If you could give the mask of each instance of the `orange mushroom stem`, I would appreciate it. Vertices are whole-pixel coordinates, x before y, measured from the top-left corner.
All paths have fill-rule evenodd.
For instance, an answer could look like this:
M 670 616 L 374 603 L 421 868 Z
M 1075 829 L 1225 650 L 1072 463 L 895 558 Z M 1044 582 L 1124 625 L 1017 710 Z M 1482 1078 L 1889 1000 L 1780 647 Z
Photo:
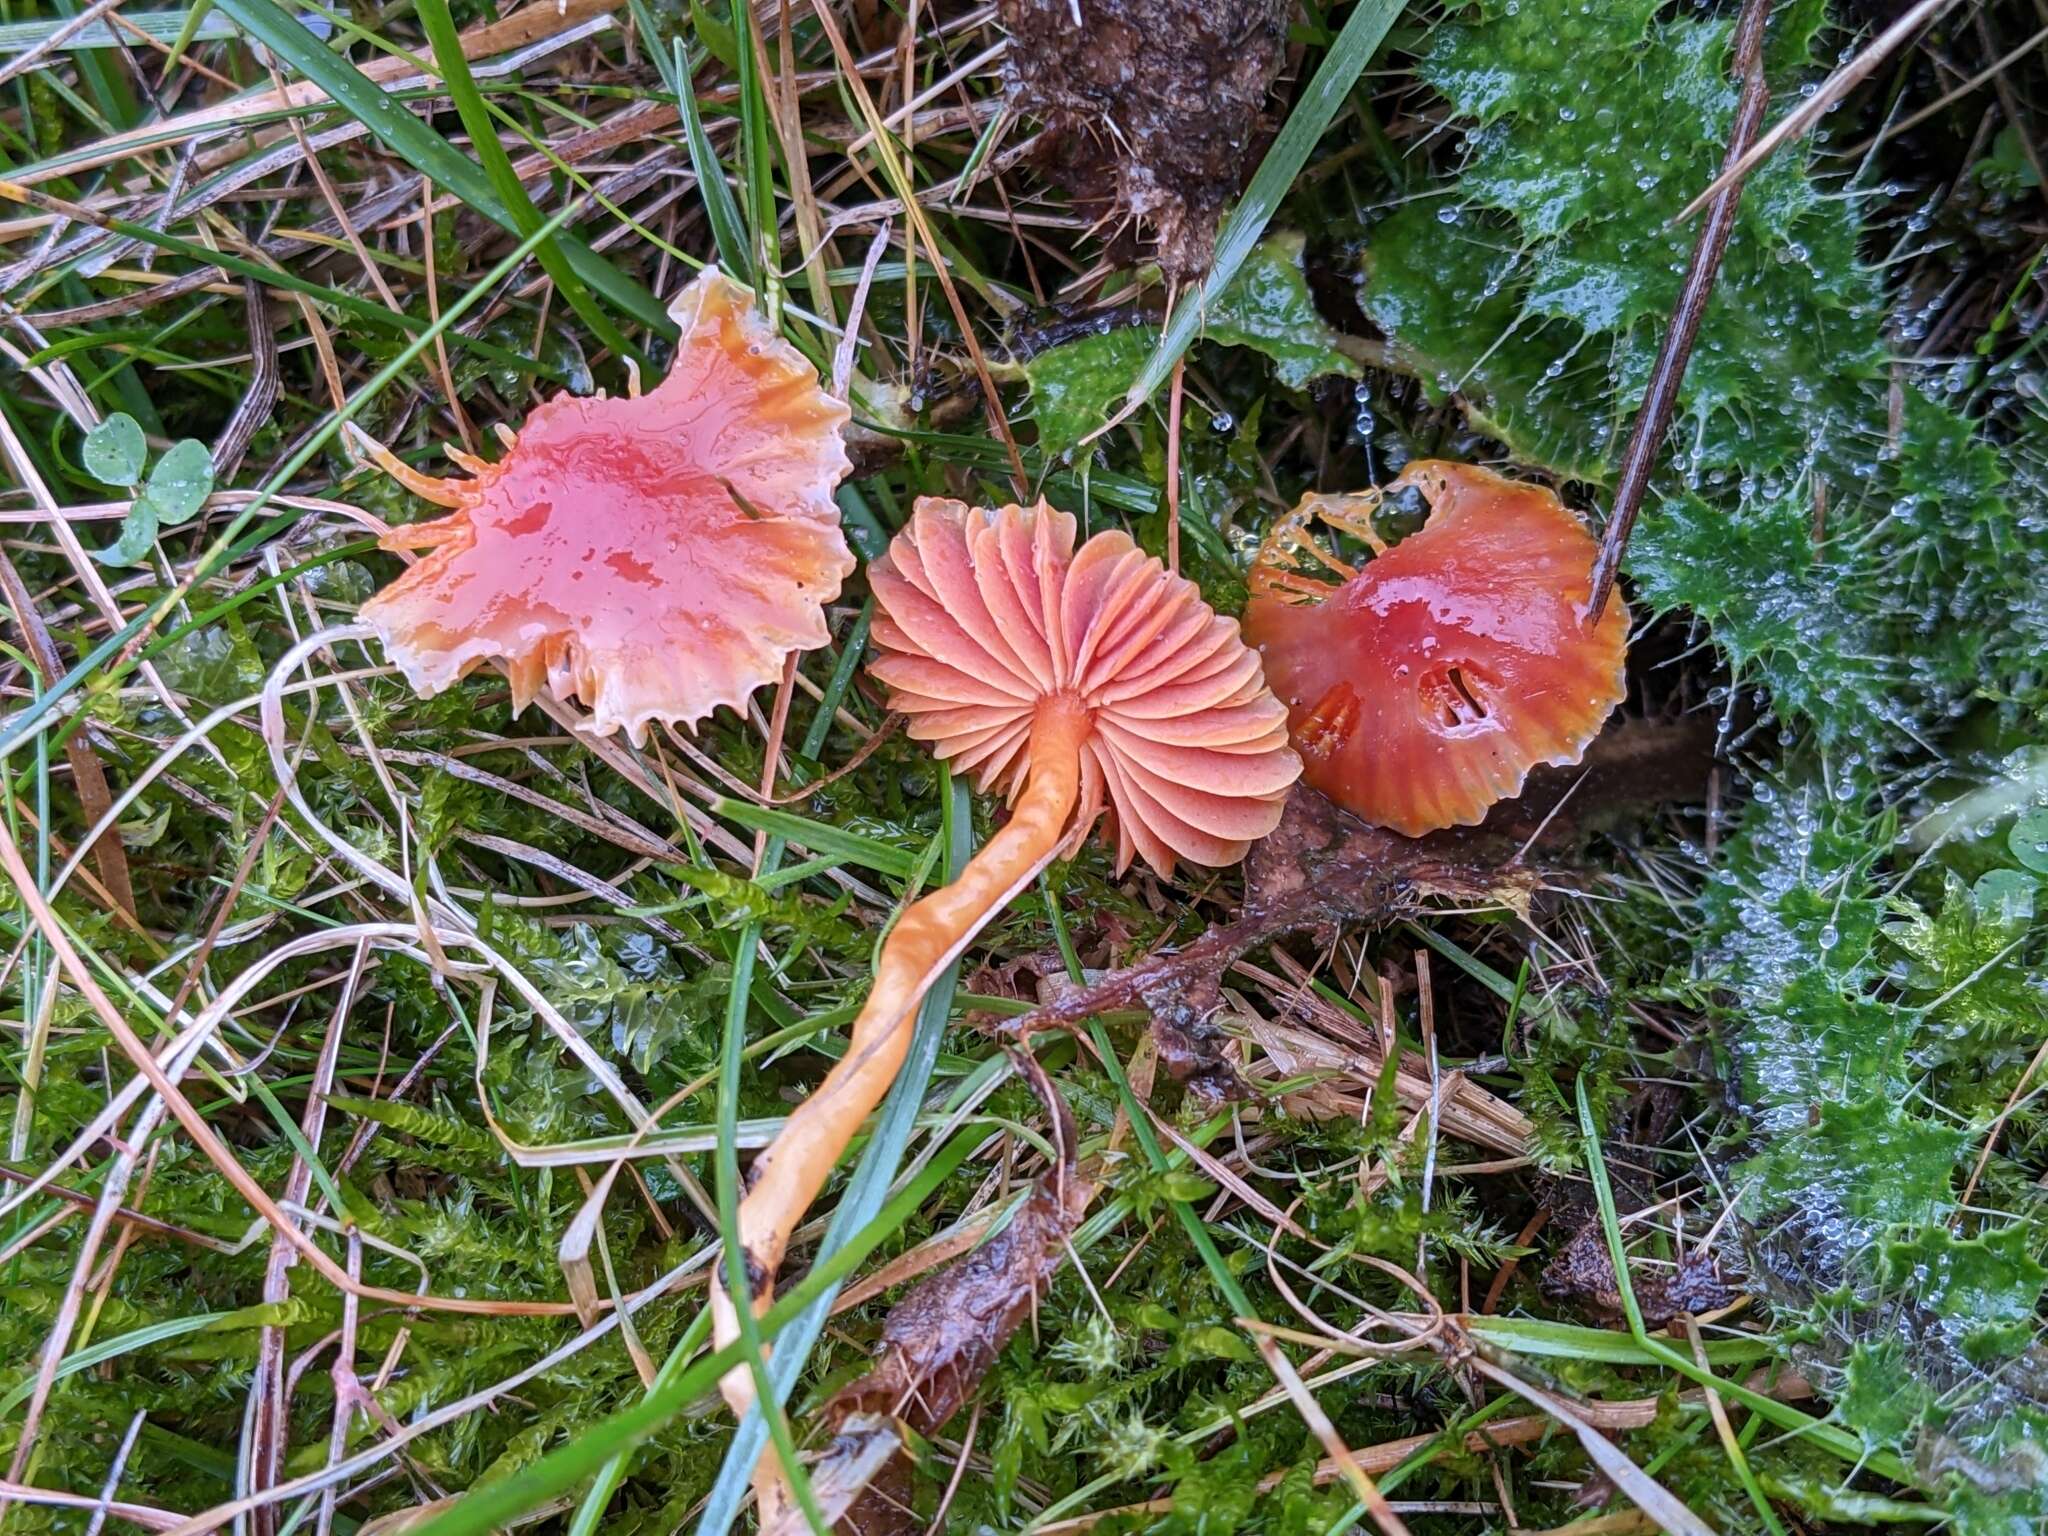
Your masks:
M 909 1048 L 911 1019 L 930 985 L 992 918 L 1061 852 L 1075 849 L 1105 808 L 1114 820 L 1120 869 L 1136 854 L 1167 876 L 1179 857 L 1208 866 L 1229 865 L 1275 826 L 1300 764 L 1286 743 L 1285 711 L 1269 692 L 1233 621 L 1215 616 L 1192 583 L 1170 573 L 1121 533 L 1101 533 L 1074 553 L 1075 520 L 1044 506 L 985 512 L 926 497 L 869 578 L 880 607 L 872 632 L 881 657 L 872 665 L 918 740 L 1014 800 L 1010 818 L 953 883 L 909 905 L 882 947 L 870 996 L 853 1025 L 848 1051 L 755 1161 L 737 1232 L 758 1313 L 772 1301 L 774 1280 L 793 1233 L 856 1131 L 889 1090 Z M 754 1471 L 762 1529 L 769 1529 L 788 1506 L 782 1471 L 768 1457 Z M 714 1336 L 721 1348 L 740 1336 L 738 1313 L 719 1276 L 713 1283 Z M 720 1383 L 729 1405 L 742 1416 L 756 1401 L 750 1370 L 738 1367 Z

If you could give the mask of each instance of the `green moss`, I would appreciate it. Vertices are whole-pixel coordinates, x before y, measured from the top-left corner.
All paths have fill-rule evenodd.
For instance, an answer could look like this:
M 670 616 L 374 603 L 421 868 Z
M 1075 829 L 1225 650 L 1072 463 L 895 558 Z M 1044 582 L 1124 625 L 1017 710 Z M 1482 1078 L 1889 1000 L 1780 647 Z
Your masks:
M 1981 875 L 1974 886 L 1937 867 L 1889 898 L 1878 861 L 1894 839 L 1890 819 L 1870 820 L 1855 803 L 1811 784 L 1762 789 L 1703 901 L 1713 973 L 1730 991 L 1728 1051 L 1756 1137 L 1754 1153 L 1734 1170 L 1762 1270 L 1792 1285 L 1780 1301 L 1809 1310 L 1817 1368 L 1837 1384 L 1836 1413 L 1875 1446 L 1947 1436 L 1957 1476 L 1985 1477 L 1996 1427 L 2028 1401 L 2024 1385 L 1981 1369 L 2033 1347 L 2043 1283 L 2042 1193 L 2006 1173 L 2010 1144 L 1989 1154 L 1976 1200 L 1966 1209 L 1960 1195 L 1990 1123 L 2014 1092 L 2039 1028 L 2032 967 L 2048 938 L 2015 886 L 2032 878 L 2010 866 Z
M 1974 353 L 1973 315 L 1954 312 L 1938 374 L 1887 336 L 1893 237 L 1841 160 L 1787 148 L 1750 185 L 1631 560 L 1638 618 L 1674 612 L 1637 650 L 1649 710 L 1725 708 L 1745 744 L 1723 758 L 1715 875 L 1700 891 L 1697 807 L 1626 822 L 1588 780 L 1565 813 L 1607 830 L 1581 847 L 1593 900 L 1547 890 L 1528 914 L 1441 914 L 1287 942 L 1335 1005 L 1393 977 L 1396 1033 L 1512 1103 L 1533 1125 L 1532 1164 L 1472 1171 L 1497 1160 L 1416 1115 L 1390 1075 L 1299 1073 L 1284 1098 L 1201 1120 L 1155 1059 L 1149 1104 L 1314 1235 L 1273 1242 L 1295 1296 L 1338 1327 L 1415 1294 L 1370 1260 L 1416 1275 L 1445 1304 L 1470 1304 L 1510 1257 L 1522 1260 L 1499 1305 L 1545 1352 L 1506 1362 L 1524 1378 L 1593 1400 L 1657 1398 L 1655 1419 L 1612 1438 L 1718 1530 L 1754 1528 L 1753 1511 L 1704 1412 L 1655 1366 L 1623 1363 L 1610 1319 L 1545 1291 L 1586 1148 L 1572 1108 L 1577 1083 L 1617 1130 L 1609 1163 L 1633 1220 L 1623 1234 L 1656 1274 L 1725 1210 L 1715 1257 L 1750 1260 L 1741 1354 L 1799 1366 L 1852 1433 L 1847 1458 L 1732 1409 L 1762 1485 L 1806 1527 L 1950 1519 L 1966 1533 L 2038 1528 L 2046 1096 L 2025 1075 L 2040 1040 L 2048 829 L 2013 814 L 2048 780 L 2023 757 L 1971 795 L 1970 753 L 2039 755 L 2048 431 L 2035 411 L 2025 283 Z M 364 1278 L 378 1284 L 519 1300 L 564 1294 L 557 1251 L 606 1163 L 534 1168 L 528 1149 L 561 1149 L 631 1131 L 581 1051 L 596 1053 L 667 1126 L 701 1128 L 737 934 L 761 942 L 737 1111 L 776 1117 L 826 1070 L 887 922 L 940 828 L 942 774 L 860 680 L 837 701 L 859 728 L 819 731 L 817 696 L 860 639 L 858 574 L 829 611 L 833 647 L 805 657 L 783 745 L 789 814 L 850 834 L 880 866 L 808 864 L 785 884 L 755 872 L 749 826 L 711 847 L 703 789 L 759 782 L 767 752 L 756 724 L 731 712 L 635 751 L 647 789 L 551 722 L 512 714 L 487 668 L 428 701 L 340 642 L 311 672 L 348 671 L 282 700 L 298 785 L 314 813 L 402 874 L 476 913 L 482 934 L 531 993 L 415 938 L 413 903 L 356 883 L 279 787 L 253 710 L 235 712 L 166 769 L 125 818 L 144 932 L 115 919 L 82 878 L 57 898 L 64 922 L 146 1035 L 242 865 L 226 936 L 198 967 L 194 1005 L 294 940 L 389 921 L 358 971 L 348 946 L 282 964 L 223 1023 L 187 1080 L 193 1105 L 274 1193 L 334 1030 L 312 1199 L 355 1223 Z M 1302 489 L 1381 481 L 1406 457 L 1505 455 L 1597 513 L 1695 238 L 1671 216 L 1715 172 L 1735 92 L 1726 77 L 1738 7 L 1650 0 L 1492 0 L 1405 8 L 1192 354 L 1179 442 L 1182 568 L 1221 612 L 1242 611 L 1250 551 Z M 1294 1320 L 1266 1265 L 1270 1220 L 1224 1200 L 1214 1164 L 1155 1171 L 1108 1062 L 1146 1067 L 1141 1021 L 1111 1015 L 1103 1058 L 1060 1037 L 1038 1045 L 1097 1189 L 1073 1252 L 965 1415 L 919 1449 L 918 1528 L 936 1517 L 959 1445 L 974 1443 L 943 1529 L 1011 1531 L 1099 1515 L 1102 1535 L 1316 1536 L 1357 1520 L 1350 1489 L 1311 1475 L 1326 1453 L 1275 1387 L 1217 1271 L 1265 1318 Z M 179 1233 L 119 1226 L 67 1353 L 121 1346 L 57 1383 L 28 1481 L 95 1497 L 140 1421 L 119 1496 L 180 1513 L 234 1499 L 262 1320 L 283 1330 L 295 1378 L 282 1440 L 293 1475 L 325 1465 L 342 1296 L 303 1265 L 263 1304 L 271 1245 L 181 1129 L 152 1138 L 128 1200 Z M 854 335 L 855 400 L 891 412 L 841 502 L 865 557 L 920 495 L 1010 496 L 1005 453 L 980 420 L 964 331 L 1014 328 L 1021 300 L 1087 294 L 1106 252 L 1086 213 L 1039 201 L 1036 173 L 1011 155 L 1037 128 L 996 125 L 992 72 L 933 98 L 893 155 L 923 195 L 930 243 L 898 221 Z M 719 140 L 767 253 L 780 229 L 781 325 L 827 361 L 858 286 L 866 188 L 836 148 L 849 99 L 828 83 L 796 99 L 838 246 L 823 301 L 755 130 L 772 122 L 719 5 L 644 5 L 586 45 L 592 72 L 536 59 L 499 94 L 507 129 L 606 136 L 603 192 L 576 205 L 577 237 L 671 288 L 711 245 L 693 192 L 622 112 L 663 107 L 667 43 L 696 58 L 703 98 L 740 121 Z M 246 491 L 316 431 L 343 387 L 365 426 L 430 471 L 439 439 L 517 425 L 557 387 L 622 391 L 617 352 L 528 276 L 512 281 L 381 391 L 401 331 L 343 247 L 284 256 L 313 313 L 273 301 L 280 395 L 232 483 Z M 39 321 L 34 372 L 7 379 L 5 408 L 23 452 L 62 502 L 87 500 L 74 384 L 98 416 L 215 444 L 263 378 L 232 291 L 186 288 L 199 258 L 160 251 L 149 281 L 81 224 L 13 253 L 52 264 L 8 297 Z M 602 1444 L 611 1413 L 640 1403 L 640 1357 L 618 1332 L 508 1388 L 579 1333 L 575 1320 L 354 1308 L 354 1358 L 384 1413 L 407 1425 L 475 1393 L 487 1403 L 346 1485 L 337 1530 Z M 329 499 L 405 524 L 436 511 L 331 442 L 293 483 L 268 543 L 242 551 L 162 618 L 204 616 L 151 655 L 193 718 L 246 697 L 300 633 L 342 621 L 398 568 Z M 1505 1477 L 1522 1524 L 1557 1528 L 1591 1464 L 1569 1433 L 1500 1454 L 1466 1450 L 1475 1406 L 1433 1350 L 1353 1367 L 1289 1348 L 1343 1439 L 1356 1448 L 1441 1433 L 1380 1481 L 1393 1498 L 1471 1503 Z M 1197 937 L 1240 906 L 1236 872 L 1114 876 L 1098 843 L 1015 900 L 968 955 L 967 987 L 1027 999 L 1065 968 L 1116 966 Z M 122 1065 L 5 892 L 3 1120 L 26 1171 L 50 1159 L 104 1110 Z M 1011 1195 L 1040 1165 L 1045 1108 L 964 1010 L 946 1033 L 914 1140 L 987 1138 L 881 1245 L 867 1273 Z M 439 186 L 431 299 L 415 216 L 421 189 L 348 141 L 318 151 L 350 208 L 410 195 L 362 225 L 395 304 L 416 321 L 474 290 L 509 247 Z M 1156 337 L 1149 326 L 1089 335 L 995 371 L 1029 470 L 1073 447 L 1113 409 Z M 0 1226 L 0 1398 L 31 1385 L 90 1223 L 47 1190 Z M 612 1181 L 602 1231 L 620 1288 L 707 1258 L 709 1157 L 643 1157 Z M 1163 401 L 1055 467 L 1041 488 L 1092 528 L 1164 550 Z M 731 1438 L 729 1417 L 702 1395 L 631 1450 L 606 1536 L 693 1528 Z M 117 789 L 186 728 L 110 656 L 59 700 Z M 86 147 L 103 134 L 83 60 L 117 71 L 152 57 L 64 47 L 20 85 L 8 154 Z M 196 181 L 164 228 L 227 249 L 283 237 L 325 213 L 305 175 L 267 176 L 220 201 Z M 33 863 L 83 834 L 68 762 L 31 735 L 5 761 L 9 824 Z M 51 539 L 23 524 L 9 541 L 68 666 L 113 633 Z M 818 1409 L 866 1365 L 893 1294 L 835 1316 L 795 1401 L 799 1436 L 820 1445 Z M 2039 208 L 2017 132 L 1980 145 L 1954 200 L 1995 211 L 2021 262 Z M 1779 112 L 1840 53 L 1818 0 L 1780 0 L 1769 46 Z M 1281 1069 L 1249 1017 L 1317 1028 L 1328 1018 L 1248 970 L 1227 976 L 1219 1015 L 1255 1072 Z M 233 507 L 158 542 L 170 564 L 116 585 L 126 615 L 191 571 Z M 913 51 L 925 88 L 996 36 L 927 5 Z M 659 1362 L 700 1315 L 701 1286 L 651 1302 L 633 1323 Z M 191 62 L 241 81 L 263 73 L 232 28 L 205 23 Z M 358 10 L 371 49 L 417 49 L 408 9 Z M 1342 18 L 1308 8 L 1286 111 Z M 1335 290 L 1355 256 L 1395 368 Z M 1823 126 L 1862 135 L 1892 103 L 1872 84 Z M 829 82 L 826 40 L 804 24 L 787 39 L 805 80 Z M 1917 1468 L 1918 1488 L 1851 1469 L 1857 1446 Z M 1946 221 L 1900 249 L 1981 261 Z M 1968 797 L 1930 852 L 1916 799 Z M 63 1173 L 89 1202 L 103 1186 L 106 1139 Z M 132 181 L 132 162 L 41 183 L 90 201 L 94 177 Z M 1433 1028 L 1409 983 L 1423 939 L 1435 965 Z M 11 1509 L 25 1532 L 80 1529 L 71 1511 Z M 56 305 L 113 302 L 121 315 L 44 325 Z M 8 711 L 34 710 L 35 684 L 16 658 Z M 1534 1206 L 1560 1213 L 1528 1246 L 1511 1241 Z M 1492 1519 L 1436 1512 L 1414 1520 L 1448 1534 Z M 32 1102 L 15 1086 L 47 1018 Z M 385 1437 L 384 1420 L 345 1424 L 351 1450 Z M 550 213 L 575 178 L 528 181 Z
M 1771 158 L 1748 183 L 1626 567 L 1651 609 L 1697 614 L 1739 673 L 1762 684 L 1788 724 L 1811 725 L 1830 746 L 1886 754 L 1909 748 L 1926 708 L 1978 692 L 2013 693 L 2034 664 L 2017 653 L 2015 570 L 2048 552 L 2048 539 L 2007 500 L 1998 457 L 1966 420 L 1891 368 L 1880 279 L 1858 255 L 1864 233 L 1852 188 L 1826 183 L 1794 153 Z M 1427 387 L 1461 397 L 1474 421 L 1523 462 L 1596 485 L 1609 481 L 1690 259 L 1696 225 L 1674 217 L 1718 169 L 1736 94 L 1728 75 L 1729 20 L 1678 15 L 1643 0 L 1601 6 L 1530 0 L 1465 9 L 1429 36 L 1418 72 L 1447 98 L 1467 147 L 1461 170 L 1438 194 L 1400 209 L 1371 230 L 1361 302 Z M 1821 6 L 1780 7 L 1769 46 L 1774 82 L 1786 90 L 1803 78 Z
M 1867 813 L 1891 766 L 1921 754 L 1973 700 L 2011 710 L 2038 698 L 2042 624 L 2039 420 L 2023 419 L 2007 453 L 1937 385 L 1892 362 L 1880 276 L 1866 264 L 1858 197 L 1790 151 L 1770 159 L 1749 182 L 1626 566 L 1644 607 L 1690 613 L 1800 745 L 1785 783 L 1763 783 L 1703 897 L 1702 972 L 1727 1001 L 1725 1046 L 1753 1134 L 1731 1173 L 1764 1268 L 1788 1280 L 1787 1311 L 1809 1309 L 1817 1359 L 1840 1389 L 1836 1411 L 1874 1445 L 1912 1445 L 1940 1433 L 1981 1490 L 1998 1482 L 1990 1429 L 2018 1404 L 1978 1368 L 2032 1344 L 2042 1283 L 2037 1193 L 2019 1193 L 1994 1154 L 1984 1177 L 2005 1216 L 1960 1204 L 1963 1180 L 2040 1030 L 2031 877 L 2006 867 L 1973 883 L 1936 866 L 1901 887 L 1886 868 L 1896 824 Z M 1404 365 L 1525 464 L 1600 488 L 1609 483 L 1690 257 L 1696 227 L 1673 216 L 1719 169 L 1736 95 L 1728 74 L 1731 20 L 1645 1 L 1508 0 L 1459 8 L 1423 42 L 1417 71 L 1449 104 L 1463 159 L 1445 183 L 1370 228 L 1361 301 Z M 1821 6 L 1779 7 L 1767 59 L 1781 102 L 1808 76 Z M 2026 1501 L 1984 1492 L 1984 1508 L 2019 1518 Z

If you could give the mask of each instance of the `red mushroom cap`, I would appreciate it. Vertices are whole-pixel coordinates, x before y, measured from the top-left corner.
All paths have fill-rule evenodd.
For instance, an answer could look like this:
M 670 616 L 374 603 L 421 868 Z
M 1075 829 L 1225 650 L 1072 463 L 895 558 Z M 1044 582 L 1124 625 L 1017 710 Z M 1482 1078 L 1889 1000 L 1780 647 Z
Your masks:
M 1100 532 L 1075 553 L 1075 518 L 1049 507 L 973 509 L 957 501 L 923 498 L 887 553 L 867 573 L 879 605 L 871 636 L 882 653 L 871 669 L 890 689 L 892 707 L 910 716 L 910 733 L 960 770 L 977 772 L 980 787 L 1017 793 L 1023 782 L 1033 719 L 1041 701 L 1064 696 L 1088 711 L 1092 731 L 1082 751 L 1078 840 L 1108 798 L 1120 873 L 1137 854 L 1162 875 L 1171 875 L 1177 858 L 1215 868 L 1233 863 L 1275 826 L 1301 764 L 1288 746 L 1285 710 L 1264 686 L 1257 657 L 1241 642 L 1236 621 L 1216 616 L 1192 582 L 1169 573 L 1121 532 Z
M 1551 491 L 1466 465 L 1424 460 L 1410 465 L 1387 490 L 1415 487 L 1431 505 L 1425 527 L 1388 549 L 1373 532 L 1370 515 L 1385 493 L 1307 498 L 1270 533 L 1253 570 L 1245 626 L 1276 693 L 1285 701 L 1307 782 L 1347 809 L 1408 836 L 1481 821 L 1491 804 L 1519 793 L 1532 766 L 1574 764 L 1622 695 L 1628 616 L 1617 596 L 1590 630 L 1583 618 L 1597 545 Z M 1380 550 L 1356 571 L 1317 544 L 1310 530 L 1316 520 L 1349 533 Z
M 626 398 L 558 396 L 534 408 L 510 452 L 496 465 L 467 460 L 475 477 L 434 487 L 455 508 L 447 518 L 392 530 L 386 547 L 432 547 L 432 552 L 361 608 L 395 662 L 423 695 L 436 694 L 488 657 L 506 661 L 516 713 L 546 685 L 556 698 L 580 697 L 600 734 L 623 726 L 637 744 L 652 720 L 691 724 L 779 676 L 788 653 L 822 646 L 829 636 L 822 611 L 854 567 L 831 492 L 851 467 L 840 438 L 849 410 L 820 389 L 814 368 L 752 313 L 752 295 L 709 268 L 670 307 L 682 333 L 670 372 L 649 394 Z

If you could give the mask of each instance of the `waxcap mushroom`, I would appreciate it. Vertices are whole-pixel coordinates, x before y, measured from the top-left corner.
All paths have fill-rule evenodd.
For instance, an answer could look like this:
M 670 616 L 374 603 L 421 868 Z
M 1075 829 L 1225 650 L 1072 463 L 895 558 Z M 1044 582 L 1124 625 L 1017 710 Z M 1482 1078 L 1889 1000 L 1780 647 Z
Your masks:
M 722 705 L 740 706 L 757 686 L 777 678 L 789 653 L 821 647 L 829 636 L 823 612 L 854 568 L 832 492 L 851 467 L 841 438 L 849 410 L 820 389 L 814 368 L 754 313 L 752 294 L 710 267 L 683 289 L 669 311 L 681 332 L 669 374 L 650 391 L 621 398 L 558 396 L 537 406 L 496 464 L 450 450 L 470 478 L 432 480 L 385 456 L 381 461 L 417 492 L 452 509 L 446 517 L 390 530 L 384 547 L 430 552 L 360 610 L 415 689 L 432 696 L 490 657 L 505 662 L 517 713 L 544 688 L 559 699 L 580 698 L 600 735 L 623 727 L 637 745 L 655 721 L 691 726 Z
M 1253 567 L 1244 629 L 1285 705 L 1307 783 L 1367 820 L 1410 836 L 1480 821 L 1494 802 L 1517 795 L 1533 766 L 1575 764 L 1623 695 L 1628 610 L 1614 598 L 1596 626 L 1584 622 L 1596 541 L 1551 490 L 1469 465 L 1417 460 L 1384 490 L 1342 496 L 1310 495 L 1272 528 Z M 1387 494 L 1413 487 L 1431 508 L 1424 527 L 1389 548 L 1371 520 Z M 1318 522 L 1374 549 L 1371 559 L 1354 568 L 1315 535 Z
M 1257 659 L 1239 639 L 1235 622 L 1215 616 L 1192 583 L 1167 571 L 1120 532 L 1098 534 L 1075 552 L 1075 519 L 1044 505 L 988 511 L 926 497 L 868 574 L 877 602 L 872 669 L 911 721 L 911 734 L 1011 798 L 1011 815 L 952 882 L 908 905 L 881 946 L 873 983 L 839 1060 L 753 1163 L 736 1233 L 754 1309 L 765 1310 L 792 1236 L 853 1136 L 892 1085 L 910 1045 L 912 1018 L 927 989 L 988 922 L 1059 854 L 1076 849 L 1107 805 L 1115 819 L 1120 868 L 1138 854 L 1164 875 L 1179 857 L 1210 866 L 1233 862 L 1275 826 L 1301 764 L 1287 745 L 1285 711 L 1260 681 Z M 789 1488 L 772 1456 L 752 1469 L 762 1530 L 773 1530 L 789 1510 Z M 713 1284 L 714 1342 L 722 1348 L 741 1336 L 740 1312 L 721 1272 Z M 728 1405 L 742 1417 L 756 1400 L 753 1376 L 742 1364 L 720 1381 Z

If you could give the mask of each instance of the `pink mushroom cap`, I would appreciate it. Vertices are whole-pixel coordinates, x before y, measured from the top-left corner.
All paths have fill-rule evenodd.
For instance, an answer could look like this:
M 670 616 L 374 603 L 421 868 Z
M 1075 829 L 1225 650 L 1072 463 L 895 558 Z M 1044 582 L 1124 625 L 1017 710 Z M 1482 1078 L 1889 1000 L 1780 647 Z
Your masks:
M 580 698 L 600 735 L 623 727 L 637 744 L 655 720 L 691 726 L 721 705 L 740 706 L 756 687 L 777 678 L 788 655 L 826 643 L 824 611 L 854 567 L 832 491 L 851 468 L 841 438 L 849 410 L 824 392 L 811 365 L 752 312 L 752 294 L 709 268 L 670 307 L 682 333 L 668 375 L 647 394 L 622 398 L 558 396 L 534 408 L 511 450 L 495 465 L 464 458 L 474 477 L 439 483 L 453 510 L 445 518 L 391 530 L 385 546 L 432 551 L 360 609 L 415 689 L 436 694 L 488 658 L 505 662 L 516 713 L 545 687 L 558 699 Z
M 1518 795 L 1532 767 L 1575 764 L 1623 696 L 1629 617 L 1618 593 L 1594 626 L 1584 622 L 1597 543 L 1549 489 L 1464 464 L 1417 460 L 1387 489 L 1417 488 L 1431 509 L 1424 527 L 1387 548 L 1370 521 L 1384 493 L 1307 497 L 1270 532 L 1251 574 L 1246 630 L 1289 713 L 1308 784 L 1365 819 L 1410 836 L 1481 821 L 1495 802 Z M 1381 548 L 1354 570 L 1314 534 L 1317 522 Z

